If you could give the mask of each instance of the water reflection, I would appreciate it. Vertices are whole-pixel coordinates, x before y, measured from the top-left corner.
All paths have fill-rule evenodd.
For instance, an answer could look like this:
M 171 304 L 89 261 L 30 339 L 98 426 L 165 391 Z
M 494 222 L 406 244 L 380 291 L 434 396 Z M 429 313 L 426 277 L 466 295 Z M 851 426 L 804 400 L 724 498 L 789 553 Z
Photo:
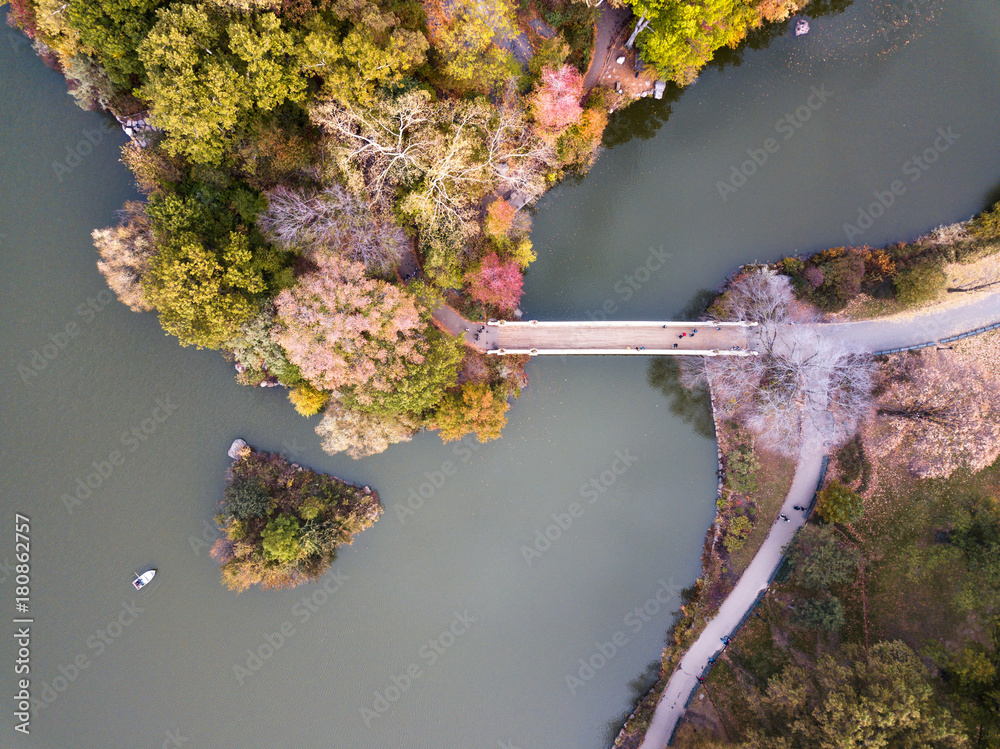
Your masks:
M 693 391 L 687 389 L 680 383 L 680 365 L 676 358 L 667 356 L 652 359 L 647 372 L 647 381 L 650 387 L 660 391 L 664 397 L 668 399 L 671 413 L 691 425 L 697 434 L 706 438 L 714 438 L 714 426 L 711 414 L 711 405 L 709 393 L 704 389 Z

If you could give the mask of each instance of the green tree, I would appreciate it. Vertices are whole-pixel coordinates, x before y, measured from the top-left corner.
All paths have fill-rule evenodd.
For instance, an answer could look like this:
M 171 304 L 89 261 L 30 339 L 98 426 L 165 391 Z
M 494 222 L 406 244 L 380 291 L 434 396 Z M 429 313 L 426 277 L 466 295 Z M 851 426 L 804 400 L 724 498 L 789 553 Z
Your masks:
M 152 260 L 143 281 L 145 299 L 157 309 L 163 329 L 177 337 L 183 345 L 211 348 L 220 348 L 231 336 L 233 331 L 252 317 L 256 309 L 253 297 L 266 289 L 262 274 L 253 268 L 253 258 L 245 235 L 233 231 L 218 252 L 207 247 L 192 233 L 180 233 L 169 241 Z
M 711 60 L 716 50 L 724 46 L 733 47 L 744 38 L 749 30 L 760 23 L 760 17 L 751 3 L 744 0 L 705 0 L 697 3 L 684 0 L 627 0 L 637 17 L 642 16 L 649 21 L 649 27 L 637 38 L 644 59 L 669 79 L 681 85 L 692 83 L 701 68 Z
M 818 598 L 807 598 L 796 601 L 793 619 L 800 625 L 828 632 L 838 631 L 844 624 L 844 613 L 841 601 L 828 593 Z
M 432 328 L 428 333 L 427 350 L 421 362 L 407 363 L 405 376 L 388 392 L 368 391 L 370 403 L 358 406 L 361 410 L 373 413 L 392 414 L 411 413 L 419 416 L 431 410 L 445 397 L 447 390 L 456 384 L 458 376 L 458 368 L 464 356 L 464 346 L 459 338 L 445 335 Z M 344 404 L 351 405 L 352 399 L 346 399 Z
M 306 90 L 306 81 L 299 75 L 292 34 L 282 30 L 277 15 L 266 13 L 229 19 L 202 5 L 175 4 L 158 11 L 156 24 L 138 49 L 149 79 L 138 93 L 151 102 L 154 122 L 169 133 L 165 146 L 171 154 L 184 154 L 194 162 L 216 164 L 221 161 L 237 126 L 246 126 L 252 115 L 270 111 L 285 100 L 302 101 Z
M 261 535 L 262 548 L 267 557 L 281 564 L 288 564 L 295 561 L 299 555 L 300 523 L 299 519 L 290 515 L 282 514 L 274 517 L 270 520 Z
M 897 299 L 907 306 L 911 306 L 927 302 L 935 299 L 943 288 L 947 279 L 946 275 L 939 265 L 935 263 L 929 262 L 920 264 L 898 275 L 893 282 Z
M 399 27 L 387 35 L 381 35 L 371 28 L 355 26 L 342 40 L 336 29 L 316 23 L 311 31 L 304 36 L 299 52 L 300 67 L 304 75 L 323 78 L 323 94 L 341 103 L 368 106 L 374 103 L 377 89 L 400 83 L 416 67 L 424 63 L 428 45 L 425 35 Z
M 794 581 L 801 586 L 817 590 L 826 590 L 833 586 L 851 582 L 855 576 L 860 559 L 860 555 L 856 549 L 845 547 L 833 529 L 828 526 L 808 525 L 801 529 L 788 550 L 788 558 L 794 570 Z
M 929 672 L 912 650 L 901 641 L 875 643 L 868 654 L 856 646 L 845 646 L 841 654 L 821 656 L 814 671 L 792 666 L 770 680 L 764 695 L 753 695 L 752 699 L 765 718 L 763 727 L 751 730 L 744 745 L 758 749 L 789 749 L 803 747 L 828 749 L 886 749 L 928 747 L 960 747 L 966 745 L 961 726 L 936 699 Z
M 145 70 L 139 53 L 139 47 L 152 28 L 156 19 L 155 10 L 164 4 L 164 0 L 73 0 L 64 6 L 70 25 L 78 32 L 81 51 L 85 52 L 98 61 L 114 84 L 120 89 L 131 89 L 134 81 L 143 79 Z
M 516 35 L 513 13 L 507 0 L 456 0 L 451 6 L 450 11 L 452 18 L 439 32 L 434 46 L 441 59 L 443 71 L 458 88 L 470 90 L 490 91 L 505 79 L 517 74 L 519 69 L 510 54 L 493 44 L 494 37 L 509 38 Z
M 837 481 L 833 481 L 819 493 L 816 509 L 819 515 L 828 523 L 839 523 L 848 524 L 860 518 L 863 511 L 863 502 L 861 496 Z
M 231 514 L 238 519 L 242 520 L 267 516 L 271 498 L 265 483 L 258 477 L 244 477 L 231 483 L 226 487 L 224 495 L 225 508 Z

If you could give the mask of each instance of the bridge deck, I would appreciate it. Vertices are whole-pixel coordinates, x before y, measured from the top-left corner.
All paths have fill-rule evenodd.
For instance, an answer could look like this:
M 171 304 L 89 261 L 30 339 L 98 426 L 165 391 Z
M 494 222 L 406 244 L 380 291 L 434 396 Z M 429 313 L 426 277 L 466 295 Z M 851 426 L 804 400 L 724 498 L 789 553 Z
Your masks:
M 536 354 L 581 354 L 585 353 L 616 354 L 747 354 L 746 327 L 742 325 L 710 323 L 686 323 L 655 321 L 631 322 L 492 322 L 487 325 L 473 328 L 466 336 L 470 343 L 495 354 L 531 353 Z

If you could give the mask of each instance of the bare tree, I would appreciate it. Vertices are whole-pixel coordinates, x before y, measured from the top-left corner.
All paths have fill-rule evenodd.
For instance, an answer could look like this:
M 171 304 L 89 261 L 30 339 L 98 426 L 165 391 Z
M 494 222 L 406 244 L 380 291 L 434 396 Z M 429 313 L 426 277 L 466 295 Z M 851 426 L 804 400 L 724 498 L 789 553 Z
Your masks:
M 964 361 L 950 351 L 928 351 L 917 354 L 893 355 L 879 371 L 876 387 L 878 422 L 873 447 L 875 455 L 895 455 L 917 477 L 947 477 L 962 464 L 976 471 L 993 462 L 1000 453 L 1000 385 L 975 364 Z
M 386 272 L 394 268 L 405 250 L 406 236 L 400 227 L 387 220 L 378 220 L 364 203 L 338 185 L 318 192 L 302 192 L 279 186 L 268 193 L 268 208 L 257 218 L 257 223 L 266 236 L 284 248 L 305 252 L 316 249 L 328 248 L 364 264 L 369 271 Z
M 93 231 L 92 238 L 100 257 L 97 263 L 98 268 L 121 302 L 134 311 L 140 312 L 152 310 L 153 306 L 145 299 L 142 284 L 142 279 L 157 251 L 150 222 L 145 212 L 145 204 L 135 201 L 128 201 L 118 213 L 120 221 L 116 226 Z
M 735 277 L 713 310 L 715 317 L 758 323 L 748 331 L 755 356 L 739 357 L 720 356 L 685 362 L 684 383 L 691 387 L 699 382 L 710 383 L 717 408 L 723 416 L 744 422 L 764 448 L 794 457 L 801 451 L 807 430 L 823 443 L 839 444 L 849 439 L 869 410 L 873 365 L 871 356 L 851 349 L 841 341 L 822 335 L 815 326 L 794 324 L 789 318 L 794 302 L 788 279 L 767 268 L 753 268 Z
M 385 210 L 395 201 L 397 186 L 412 188 L 403 209 L 425 215 L 430 226 L 442 219 L 465 225 L 475 218 L 477 200 L 492 190 L 518 190 L 532 200 L 544 191 L 543 173 L 554 161 L 553 150 L 534 136 L 524 120 L 524 114 L 511 96 L 498 107 L 483 101 L 452 101 L 432 103 L 427 92 L 414 91 L 395 98 L 383 98 L 367 109 L 328 100 L 313 107 L 311 116 L 331 137 L 335 159 L 368 195 L 370 200 Z

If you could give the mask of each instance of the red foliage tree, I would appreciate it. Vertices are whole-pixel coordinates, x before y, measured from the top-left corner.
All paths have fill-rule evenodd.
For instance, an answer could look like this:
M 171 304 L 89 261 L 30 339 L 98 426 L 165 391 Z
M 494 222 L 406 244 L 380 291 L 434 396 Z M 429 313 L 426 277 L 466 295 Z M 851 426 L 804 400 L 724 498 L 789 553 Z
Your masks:
M 34 4 L 29 0 L 10 0 L 10 18 L 8 18 L 8 25 L 20 28 L 26 33 L 29 38 L 35 39 L 37 35 L 36 15 Z
M 580 120 L 583 110 L 580 103 L 583 96 L 583 79 L 575 67 L 565 64 L 557 68 L 547 67 L 543 69 L 540 83 L 531 97 L 531 108 L 536 121 L 544 131 L 551 133 L 559 133 Z
M 477 269 L 465 276 L 469 292 L 475 300 L 505 311 L 513 311 L 517 306 L 523 291 L 523 276 L 517 261 L 501 261 L 495 252 L 491 252 L 485 256 Z

